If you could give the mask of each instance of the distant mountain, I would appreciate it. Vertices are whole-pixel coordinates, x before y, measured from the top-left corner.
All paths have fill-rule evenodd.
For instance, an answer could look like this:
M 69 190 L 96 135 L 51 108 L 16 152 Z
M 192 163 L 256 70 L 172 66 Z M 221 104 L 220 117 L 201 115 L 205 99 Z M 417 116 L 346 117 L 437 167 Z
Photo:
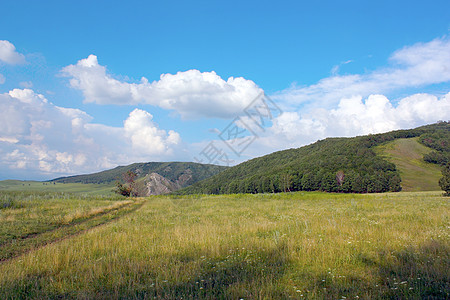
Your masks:
M 112 184 L 117 181 L 121 182 L 123 179 L 122 177 L 126 172 L 131 171 L 137 174 L 136 182 L 138 186 L 141 196 L 161 194 L 168 193 L 188 186 L 224 171 L 228 167 L 215 165 L 194 163 L 190 162 L 150 162 L 146 163 L 136 163 L 125 166 L 119 166 L 113 169 L 91 174 L 62 177 L 50 180 L 50 182 L 64 183 L 105 184 Z
M 377 150 L 377 147 L 399 139 L 408 139 L 413 138 L 423 146 L 420 159 L 433 168 L 437 166 L 446 164 L 450 159 L 450 125 L 447 121 L 408 130 L 399 130 L 386 133 L 348 138 L 328 138 L 304 147 L 276 152 L 268 155 L 250 160 L 228 169 L 214 176 L 176 192 L 180 194 L 204 193 L 209 194 L 236 193 L 250 193 L 322 190 L 332 192 L 355 192 L 359 193 L 372 192 L 401 191 L 402 175 L 406 177 L 405 173 L 401 174 L 396 164 L 399 160 L 395 158 L 391 159 L 387 157 L 383 151 Z M 408 183 L 413 184 L 428 174 L 415 173 L 416 179 Z M 414 168 L 402 168 L 403 172 L 408 172 Z

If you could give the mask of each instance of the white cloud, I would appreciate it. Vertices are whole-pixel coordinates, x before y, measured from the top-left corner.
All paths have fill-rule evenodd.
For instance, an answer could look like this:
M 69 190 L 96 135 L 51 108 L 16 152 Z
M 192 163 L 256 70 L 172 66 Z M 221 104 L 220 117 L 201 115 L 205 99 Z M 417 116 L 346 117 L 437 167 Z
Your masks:
M 0 137 L 0 142 L 5 142 L 12 143 L 14 144 L 19 142 L 19 140 L 13 137 Z
M 17 52 L 15 47 L 13 44 L 6 40 L 0 40 L 0 61 L 12 65 L 23 64 L 26 62 L 25 57 L 24 55 Z
M 353 62 L 353 60 L 349 60 L 345 61 L 340 63 L 340 64 L 333 66 L 333 68 L 331 70 L 331 75 L 335 76 L 337 75 L 339 71 L 341 66 L 348 64 Z
M 49 102 L 45 97 L 28 89 L 16 89 L 4 94 L 0 94 L 0 109 L 4 114 L 0 123 L 0 171 L 0 176 L 9 177 L 17 171 L 26 170 L 28 178 L 48 178 L 66 174 L 77 174 L 102 170 L 113 167 L 119 164 L 127 164 L 139 161 L 170 160 L 174 158 L 177 150 L 182 150 L 183 145 L 179 134 L 171 130 L 168 133 L 152 121 L 152 116 L 148 112 L 137 109 L 132 111 L 122 127 L 113 127 L 92 123 L 92 118 L 84 112 L 78 109 L 58 107 Z
M 80 60 L 74 65 L 70 65 L 62 69 L 63 75 L 71 78 L 70 83 L 71 87 L 83 91 L 84 101 L 89 103 L 126 105 L 147 104 L 178 112 L 184 118 L 194 118 L 198 117 L 215 118 L 230 118 L 242 113 L 243 109 L 262 91 L 253 81 L 238 77 L 230 77 L 225 81 L 214 72 L 201 72 L 197 70 L 190 70 L 173 74 L 162 74 L 160 80 L 149 83 L 147 79 L 143 76 L 140 83 L 128 83 L 116 79 L 108 73 L 105 66 L 99 65 L 96 55 L 89 55 L 88 58 Z
M 149 113 L 143 110 L 135 109 L 130 114 L 128 118 L 124 123 L 125 134 L 131 141 L 131 146 L 139 153 L 150 155 L 157 155 L 161 153 L 173 154 L 171 147 L 174 145 L 178 145 L 181 141 L 179 134 L 171 130 L 170 130 L 168 134 L 163 130 L 159 129 L 152 120 L 153 116 Z
M 431 84 L 436 84 L 450 81 L 450 39 L 446 38 L 439 38 L 427 43 L 419 43 L 412 46 L 405 47 L 393 53 L 390 58 L 391 66 L 364 74 L 359 74 L 345 75 L 341 76 L 337 75 L 325 78 L 315 84 L 304 87 L 295 86 L 280 92 L 272 96 L 275 100 L 286 102 L 290 106 L 297 106 L 307 104 L 311 107 L 329 107 L 338 103 L 341 99 L 357 96 L 366 97 L 372 94 L 384 94 L 390 91 L 398 89 L 423 86 Z M 339 68 L 338 66 L 331 71 L 337 72 Z

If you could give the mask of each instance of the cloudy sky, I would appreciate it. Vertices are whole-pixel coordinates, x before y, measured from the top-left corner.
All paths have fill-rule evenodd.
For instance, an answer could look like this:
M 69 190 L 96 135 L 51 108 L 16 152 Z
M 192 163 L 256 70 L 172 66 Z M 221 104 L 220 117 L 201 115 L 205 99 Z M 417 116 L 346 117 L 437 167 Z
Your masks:
M 160 161 L 193 161 L 231 165 L 282 149 L 302 146 L 326 137 L 351 136 L 410 128 L 450 118 L 450 1 L 378 1 L 368 4 L 363 1 L 313 1 L 226 1 L 38 1 L 6 0 L 0 3 L 0 179 L 49 179 L 66 175 L 89 173 L 135 162 Z

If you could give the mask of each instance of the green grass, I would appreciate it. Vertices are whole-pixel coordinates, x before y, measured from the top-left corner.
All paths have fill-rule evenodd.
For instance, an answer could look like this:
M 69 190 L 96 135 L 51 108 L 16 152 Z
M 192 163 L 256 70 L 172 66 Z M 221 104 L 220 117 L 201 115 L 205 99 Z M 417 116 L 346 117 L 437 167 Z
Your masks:
M 82 196 L 64 193 L 32 192 L 8 192 L 2 191 L 0 195 L 0 261 L 5 260 L 54 241 L 65 238 L 106 222 L 119 216 L 134 206 L 132 201 L 119 197 Z
M 114 184 L 93 184 L 71 183 L 48 182 L 30 181 L 9 180 L 0 181 L 0 191 L 28 191 L 32 192 L 36 191 L 41 192 L 59 192 L 72 193 L 92 195 L 113 195 Z
M 0 264 L 0 298 L 88 298 L 227 299 L 284 299 L 289 298 L 326 299 L 388 299 L 449 298 L 450 236 L 449 200 L 437 192 L 376 194 L 367 195 L 315 193 L 202 196 L 157 196 L 146 199 L 143 206 L 117 220 L 29 252 Z
M 396 165 L 399 170 L 402 180 L 402 191 L 431 191 L 440 190 L 438 183 L 442 175 L 439 166 L 423 161 L 423 155 L 432 151 L 432 149 L 424 146 L 418 142 L 418 138 L 410 138 L 408 139 L 398 139 L 377 147 L 376 151 L 383 156 Z

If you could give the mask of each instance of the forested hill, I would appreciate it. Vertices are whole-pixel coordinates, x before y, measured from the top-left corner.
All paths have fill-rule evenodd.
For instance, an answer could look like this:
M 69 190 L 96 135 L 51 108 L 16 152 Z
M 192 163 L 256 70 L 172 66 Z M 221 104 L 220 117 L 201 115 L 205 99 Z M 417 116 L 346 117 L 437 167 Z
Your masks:
M 156 173 L 173 182 L 180 182 L 180 185 L 184 187 L 214 175 L 226 169 L 227 167 L 215 165 L 211 165 L 188 162 L 150 162 L 146 163 L 136 163 L 125 166 L 119 166 L 113 169 L 91 174 L 57 178 L 50 181 L 65 183 L 90 183 L 103 184 L 112 183 L 122 180 L 122 176 L 128 171 L 134 172 L 138 178 L 142 178 L 152 173 Z
M 209 194 L 232 193 L 251 193 L 319 190 L 333 192 L 359 192 L 357 193 L 396 191 L 401 190 L 401 179 L 397 166 L 374 152 L 374 147 L 396 139 L 418 137 L 418 141 L 424 145 L 433 149 L 432 153 L 424 158 L 431 163 L 445 164 L 449 158 L 450 125 L 447 121 L 434 124 L 408 130 L 401 130 L 378 134 L 349 138 L 328 138 L 304 147 L 276 152 L 265 156 L 253 159 L 226 170 L 212 177 L 176 192 L 182 194 L 204 193 Z

